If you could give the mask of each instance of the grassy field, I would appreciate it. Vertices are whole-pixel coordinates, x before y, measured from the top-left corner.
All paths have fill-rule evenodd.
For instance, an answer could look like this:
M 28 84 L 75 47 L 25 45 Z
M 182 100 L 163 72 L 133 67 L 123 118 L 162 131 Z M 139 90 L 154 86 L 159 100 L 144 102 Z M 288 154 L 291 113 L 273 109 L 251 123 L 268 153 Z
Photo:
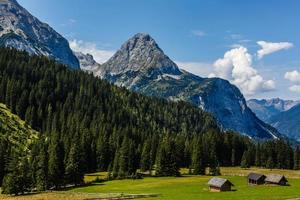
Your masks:
M 250 170 L 246 170 L 238 168 L 222 168 L 221 171 L 224 174 L 228 174 L 228 176 L 223 176 L 231 181 L 235 186 L 232 192 L 213 193 L 208 191 L 207 182 L 212 177 L 204 176 L 191 176 L 185 175 L 182 177 L 177 178 L 173 177 L 159 178 L 146 178 L 139 180 L 121 180 L 109 181 L 88 186 L 72 189 L 66 192 L 58 192 L 46 193 L 22 197 L 10 197 L 0 195 L 0 199 L 25 200 L 29 199 L 40 200 L 72 199 L 76 200 L 83 199 L 99 199 L 113 195 L 128 194 L 159 194 L 159 197 L 151 198 L 146 198 L 149 200 L 196 200 L 200 199 L 207 200 L 215 200 L 219 199 L 230 200 L 239 200 L 243 199 L 252 200 L 284 200 L 300 198 L 300 171 L 286 170 L 270 170 L 253 168 Z M 266 174 L 271 173 L 280 173 L 286 175 L 289 179 L 290 186 L 247 186 L 245 175 L 246 175 L 251 171 L 261 172 Z M 85 176 L 85 181 L 90 182 L 97 178 L 105 178 L 106 173 L 97 173 L 93 174 L 89 174 Z M 182 171 L 184 174 L 185 170 Z

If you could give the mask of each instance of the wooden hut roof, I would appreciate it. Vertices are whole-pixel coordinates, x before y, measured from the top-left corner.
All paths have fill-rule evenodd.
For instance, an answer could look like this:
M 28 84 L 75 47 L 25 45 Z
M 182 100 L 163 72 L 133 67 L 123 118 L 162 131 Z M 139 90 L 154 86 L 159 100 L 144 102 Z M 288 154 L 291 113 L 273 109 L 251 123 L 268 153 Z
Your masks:
M 287 180 L 283 175 L 277 174 L 269 174 L 268 176 L 267 174 L 265 181 L 267 182 L 276 183 L 280 183 L 281 180 L 287 181 Z
M 215 178 L 210 179 L 210 182 L 209 180 L 208 185 L 216 187 L 221 187 L 226 183 L 228 183 L 232 186 L 234 186 L 229 180 L 221 178 L 213 177 Z
M 249 179 L 257 181 L 261 178 L 266 176 L 262 175 L 264 174 L 253 173 L 250 173 L 248 176 L 248 180 Z

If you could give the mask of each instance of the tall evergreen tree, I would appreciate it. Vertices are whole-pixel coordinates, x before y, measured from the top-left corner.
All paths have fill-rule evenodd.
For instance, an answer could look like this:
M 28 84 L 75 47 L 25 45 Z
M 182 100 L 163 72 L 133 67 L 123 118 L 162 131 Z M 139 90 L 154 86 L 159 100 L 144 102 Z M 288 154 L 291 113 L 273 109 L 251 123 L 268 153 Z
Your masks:
M 179 170 L 180 166 L 179 165 L 177 156 L 176 147 L 175 143 L 173 139 L 171 139 L 169 135 L 166 135 L 161 142 L 159 150 L 157 154 L 157 162 L 156 175 L 159 176 L 179 176 L 180 174 Z
M 143 146 L 143 148 L 141 156 L 141 163 L 140 168 L 143 172 L 144 171 L 150 170 L 152 166 L 150 165 L 152 164 L 151 161 L 151 140 L 152 142 L 151 138 L 148 138 L 145 142 Z
M 298 145 L 294 152 L 294 168 L 293 166 L 294 170 L 299 170 L 300 168 L 300 150 Z
M 52 133 L 54 134 L 49 146 L 49 162 L 48 167 L 49 183 L 50 185 L 56 187 L 54 188 L 58 188 L 63 184 L 64 176 L 64 153 L 63 146 L 62 146 L 57 133 Z
M 193 174 L 201 175 L 205 175 L 205 166 L 204 157 L 203 153 L 202 142 L 200 138 L 196 138 L 196 141 L 194 141 L 193 150 L 192 158 L 192 162 Z
M 65 171 L 68 182 L 73 184 L 76 186 L 79 184 L 83 183 L 84 173 L 82 160 L 83 160 L 82 156 L 82 152 L 80 150 L 80 144 L 77 137 L 76 136 L 72 143 L 71 148 L 68 155 L 67 160 L 66 167 Z

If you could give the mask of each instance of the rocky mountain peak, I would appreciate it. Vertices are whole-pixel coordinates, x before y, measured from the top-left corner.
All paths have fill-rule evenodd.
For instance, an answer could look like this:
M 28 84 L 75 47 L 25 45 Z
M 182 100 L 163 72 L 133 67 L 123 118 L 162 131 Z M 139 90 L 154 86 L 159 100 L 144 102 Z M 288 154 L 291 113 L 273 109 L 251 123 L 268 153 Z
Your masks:
M 120 50 L 116 52 L 114 56 L 101 66 L 102 74 L 104 74 L 108 72 L 112 74 L 117 74 L 124 73 L 130 71 L 134 72 L 141 71 L 146 71 L 152 69 L 156 69 L 159 73 L 176 74 L 176 75 L 181 74 L 181 72 L 178 67 L 169 57 L 165 55 L 156 42 L 149 34 L 143 33 L 138 33 L 131 38 L 121 46 Z
M 67 40 L 53 29 L 47 24 L 40 21 L 35 17 L 33 16 L 15 0 L 0 0 L 0 46 L 9 47 L 25 51 L 32 55 L 44 55 L 56 60 L 61 63 L 69 66 L 76 69 L 79 69 L 79 62 L 71 50 L 69 44 Z

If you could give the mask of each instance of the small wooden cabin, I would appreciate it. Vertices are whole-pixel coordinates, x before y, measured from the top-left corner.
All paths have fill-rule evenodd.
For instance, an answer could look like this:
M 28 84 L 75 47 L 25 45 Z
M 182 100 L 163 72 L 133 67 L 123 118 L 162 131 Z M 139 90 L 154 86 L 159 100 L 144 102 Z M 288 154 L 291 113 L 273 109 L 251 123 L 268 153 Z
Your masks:
M 268 184 L 283 185 L 287 185 L 288 181 L 285 177 L 284 175 L 276 174 L 270 174 L 266 176 L 265 183 Z
M 229 180 L 221 178 L 217 178 L 215 177 L 211 179 L 210 180 L 208 183 L 210 191 L 217 192 L 227 191 L 231 191 L 231 187 L 234 186 Z
M 266 176 L 262 174 L 254 173 L 250 173 L 247 177 L 247 181 L 249 185 L 260 185 L 265 183 Z

